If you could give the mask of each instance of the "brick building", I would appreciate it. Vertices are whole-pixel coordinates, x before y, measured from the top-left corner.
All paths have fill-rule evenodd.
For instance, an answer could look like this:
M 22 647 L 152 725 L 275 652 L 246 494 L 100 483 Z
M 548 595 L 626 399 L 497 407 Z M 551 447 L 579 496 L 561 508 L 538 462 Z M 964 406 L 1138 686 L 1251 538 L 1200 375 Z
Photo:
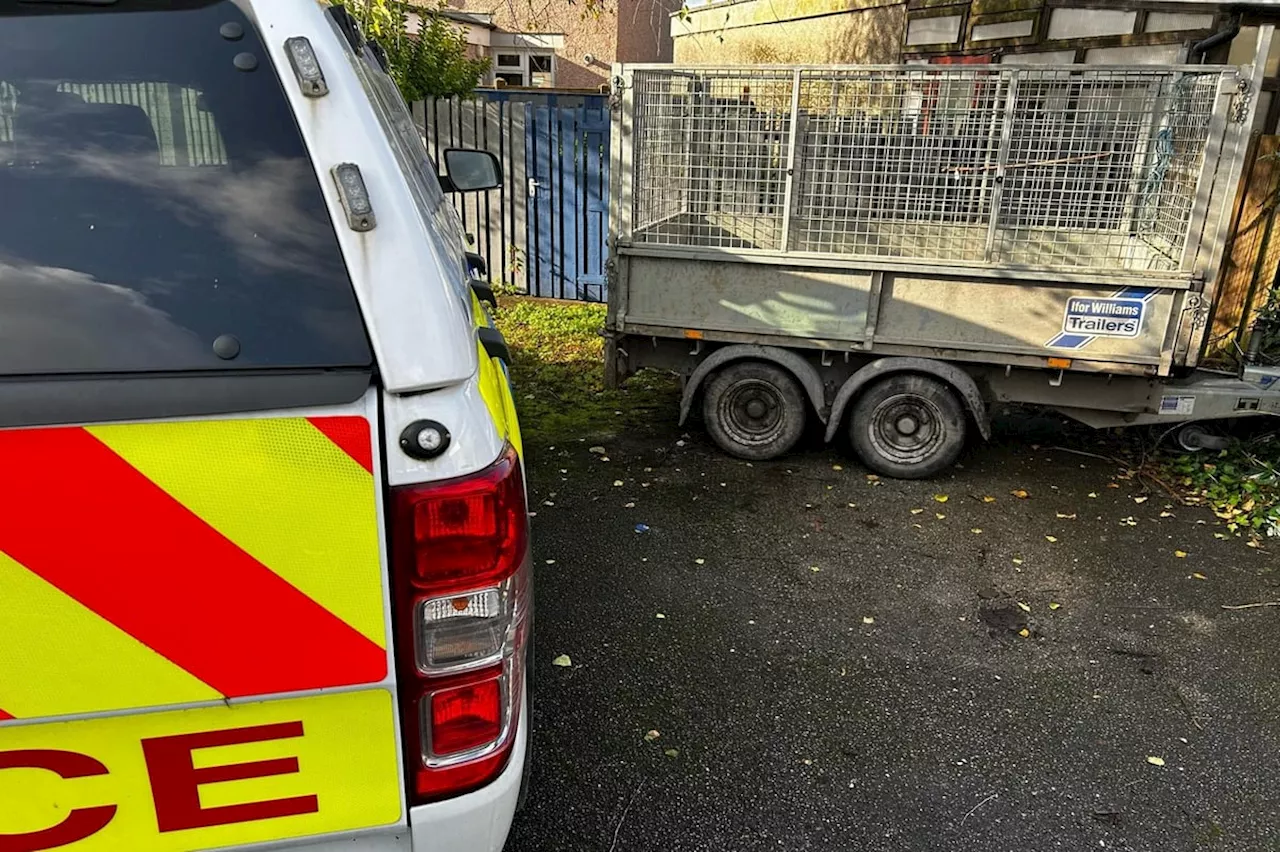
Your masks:
M 669 15 L 680 6 L 679 0 L 610 0 L 597 10 L 587 11 L 585 3 L 565 0 L 449 0 L 441 12 L 465 33 L 473 55 L 491 58 L 490 78 L 484 84 L 510 87 L 596 89 L 607 84 L 612 62 L 663 62 L 673 60 Z M 413 0 L 424 7 L 436 8 L 433 0 Z
M 1254 38 L 1235 10 L 1244 5 L 1255 15 L 1267 4 L 1236 4 L 1190 0 L 711 0 L 691 0 L 691 8 L 672 16 L 671 27 L 676 63 L 853 63 L 945 62 L 1130 64 L 1194 61 L 1250 62 Z M 1196 48 L 1216 33 L 1230 30 L 1230 36 L 1217 36 L 1207 48 Z

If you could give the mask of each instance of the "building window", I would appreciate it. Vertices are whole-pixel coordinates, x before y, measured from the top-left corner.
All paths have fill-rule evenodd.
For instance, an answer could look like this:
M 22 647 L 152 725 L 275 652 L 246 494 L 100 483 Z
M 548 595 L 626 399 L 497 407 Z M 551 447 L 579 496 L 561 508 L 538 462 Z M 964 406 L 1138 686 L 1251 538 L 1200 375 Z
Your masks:
M 495 53 L 494 74 L 495 81 L 507 86 L 518 87 L 550 87 L 554 85 L 554 55 L 547 51 L 538 52 L 523 51 Z
M 972 41 L 980 41 L 1028 37 L 1032 35 L 1035 23 L 1033 18 L 1013 21 L 975 25 L 972 30 Z
M 1057 8 L 1052 11 L 1047 36 L 1048 40 L 1060 40 L 1077 39 L 1115 35 L 1125 35 L 1133 33 L 1136 23 L 1137 11 L 1111 10 L 1088 8 Z
M 959 39 L 962 20 L 961 16 L 943 16 L 921 17 L 910 20 L 907 31 L 906 42 L 907 46 L 914 46 L 932 44 L 953 44 Z
M 549 87 L 553 85 L 553 58 L 551 54 L 528 54 L 528 68 L 530 80 L 530 85 L 537 87 Z

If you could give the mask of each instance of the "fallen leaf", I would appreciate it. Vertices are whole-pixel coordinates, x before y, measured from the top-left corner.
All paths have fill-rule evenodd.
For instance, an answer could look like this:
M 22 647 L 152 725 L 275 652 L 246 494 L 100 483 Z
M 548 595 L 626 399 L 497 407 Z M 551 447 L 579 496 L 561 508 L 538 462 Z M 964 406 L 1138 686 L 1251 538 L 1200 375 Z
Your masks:
M 607 456 L 601 456 L 599 461 L 605 462 L 609 462 L 610 460 L 611 459 Z
M 874 474 L 867 474 L 866 477 L 867 481 L 874 482 L 879 481 L 879 477 Z
M 632 502 L 627 502 L 629 503 L 624 504 L 624 508 L 630 509 L 635 508 L 636 503 Z
M 1055 543 L 1059 540 L 1054 536 L 1050 535 L 1046 535 L 1045 540 L 1051 543 Z
M 1207 576 L 1204 575 L 1198 572 L 1194 572 L 1191 576 L 1195 579 L 1200 580 L 1208 580 Z
M 1143 496 L 1141 497 L 1134 497 L 1133 500 L 1136 504 L 1142 504 L 1148 501 L 1150 497 Z
M 1017 557 L 1013 557 L 1012 562 L 1017 565 L 1020 565 L 1024 563 L 1024 559 Z
M 849 508 L 857 508 L 857 505 L 854 503 L 848 503 L 847 506 Z
M 1077 519 L 1077 514 L 1074 513 L 1070 514 L 1065 514 L 1060 512 L 1056 514 L 1058 519 L 1066 519 L 1073 520 Z
M 1214 538 L 1221 540 L 1226 540 L 1230 537 L 1223 533 L 1214 533 Z
M 1032 608 L 1027 604 L 1023 602 L 1017 602 L 1018 607 L 1025 612 L 1030 613 Z
M 1159 516 L 1161 518 L 1168 518 L 1175 517 L 1174 513 L 1166 511 L 1162 511 Z
M 913 515 L 918 515 L 925 511 L 921 508 L 914 508 L 909 511 Z
M 1099 495 L 1095 492 L 1091 492 L 1086 496 L 1089 498 L 1097 498 L 1098 496 Z
M 810 566 L 810 570 L 815 573 L 821 571 L 820 567 L 816 566 Z
M 664 755 L 669 758 L 678 758 L 680 753 L 678 749 L 672 748 L 664 750 Z
M 1147 756 L 1146 761 L 1150 764 L 1156 766 L 1161 767 L 1165 766 L 1165 762 L 1163 758 L 1156 756 Z
M 1019 631 L 1018 635 L 1024 638 L 1028 638 L 1030 635 L 1029 629 L 1024 628 Z
M 1185 558 L 1188 556 L 1187 552 L 1180 550 L 1175 550 L 1173 555 L 1177 558 Z
M 602 446 L 593 446 L 589 448 L 589 453 L 600 455 L 605 455 L 608 451 Z
M 559 667 L 568 667 L 572 666 L 572 660 L 568 655 L 562 654 L 553 659 L 552 664 Z
M 652 742 L 660 738 L 661 734 L 658 730 L 654 729 L 647 732 L 644 736 L 644 740 L 647 742 Z
M 980 534 L 983 532 L 981 528 L 972 528 L 970 533 L 976 534 Z
M 935 501 L 939 503 L 945 503 L 949 501 L 949 496 L 945 494 L 935 494 L 934 497 Z
M 842 471 L 843 469 L 844 468 L 840 465 L 833 465 L 832 468 L 835 471 Z
M 697 558 L 694 560 L 696 565 L 704 565 L 705 563 L 705 559 L 703 558 Z
M 546 559 L 544 563 L 548 565 L 552 565 L 556 564 L 556 560 L 552 559 Z
M 985 503 L 992 503 L 996 502 L 996 497 L 987 495 L 982 497 L 982 501 Z
M 659 619 L 664 619 L 666 618 L 665 614 L 659 612 L 659 613 L 656 614 L 656 618 Z
M 935 515 L 938 520 L 942 520 L 946 518 L 947 517 L 945 514 L 941 513 L 935 513 Z
M 1057 610 L 1061 608 L 1061 604 L 1057 602 L 1049 602 L 1049 610 Z
M 1261 547 L 1260 543 L 1256 539 L 1252 539 L 1245 543 L 1249 547 L 1257 549 L 1260 549 Z
M 864 616 L 861 623 L 869 625 L 875 623 L 874 617 L 868 616 Z
M 1117 489 L 1120 487 L 1118 483 L 1111 482 L 1113 483 L 1108 483 L 1107 487 L 1113 489 Z
M 613 484 L 615 488 L 616 487 L 620 487 L 624 485 L 624 482 L 621 480 L 615 480 Z
M 555 506 L 555 502 L 548 500 L 542 502 L 544 506 L 553 507 Z
M 1017 489 L 1009 492 L 1014 496 L 1020 499 L 1026 499 L 1031 495 L 1025 490 L 1021 489 Z

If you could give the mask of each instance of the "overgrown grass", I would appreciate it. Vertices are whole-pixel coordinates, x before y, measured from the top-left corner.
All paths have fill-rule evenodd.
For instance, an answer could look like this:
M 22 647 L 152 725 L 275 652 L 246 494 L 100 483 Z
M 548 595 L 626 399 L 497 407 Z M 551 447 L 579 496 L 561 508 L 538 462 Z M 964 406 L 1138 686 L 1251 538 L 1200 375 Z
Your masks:
M 674 376 L 648 371 L 631 378 L 622 389 L 608 390 L 603 387 L 603 330 L 606 312 L 604 305 L 557 302 L 507 297 L 503 299 L 495 320 L 513 350 L 512 374 L 521 424 L 526 438 L 536 443 L 550 443 L 581 437 L 607 437 L 625 430 L 643 430 L 659 423 L 674 423 L 678 413 L 679 387 Z

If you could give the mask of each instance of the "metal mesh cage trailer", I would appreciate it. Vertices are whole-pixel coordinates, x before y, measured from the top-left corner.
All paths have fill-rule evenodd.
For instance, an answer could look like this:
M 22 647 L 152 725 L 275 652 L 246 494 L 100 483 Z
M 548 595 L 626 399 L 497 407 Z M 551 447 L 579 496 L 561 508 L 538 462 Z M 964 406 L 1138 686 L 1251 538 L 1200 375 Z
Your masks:
M 1225 221 L 1239 175 L 1248 105 L 1240 69 L 1211 66 L 1163 67 L 725 67 L 619 66 L 615 71 L 613 234 L 621 283 L 614 319 L 620 327 L 685 328 L 805 339 L 872 350 L 887 347 L 946 348 L 978 361 L 1072 353 L 1086 368 L 1167 374 L 1175 364 L 1195 363 L 1222 254 Z M 1126 299 L 1097 310 L 1141 311 L 1140 323 L 1121 325 L 1119 333 L 1087 334 L 1091 322 L 1070 319 L 1076 298 Z

